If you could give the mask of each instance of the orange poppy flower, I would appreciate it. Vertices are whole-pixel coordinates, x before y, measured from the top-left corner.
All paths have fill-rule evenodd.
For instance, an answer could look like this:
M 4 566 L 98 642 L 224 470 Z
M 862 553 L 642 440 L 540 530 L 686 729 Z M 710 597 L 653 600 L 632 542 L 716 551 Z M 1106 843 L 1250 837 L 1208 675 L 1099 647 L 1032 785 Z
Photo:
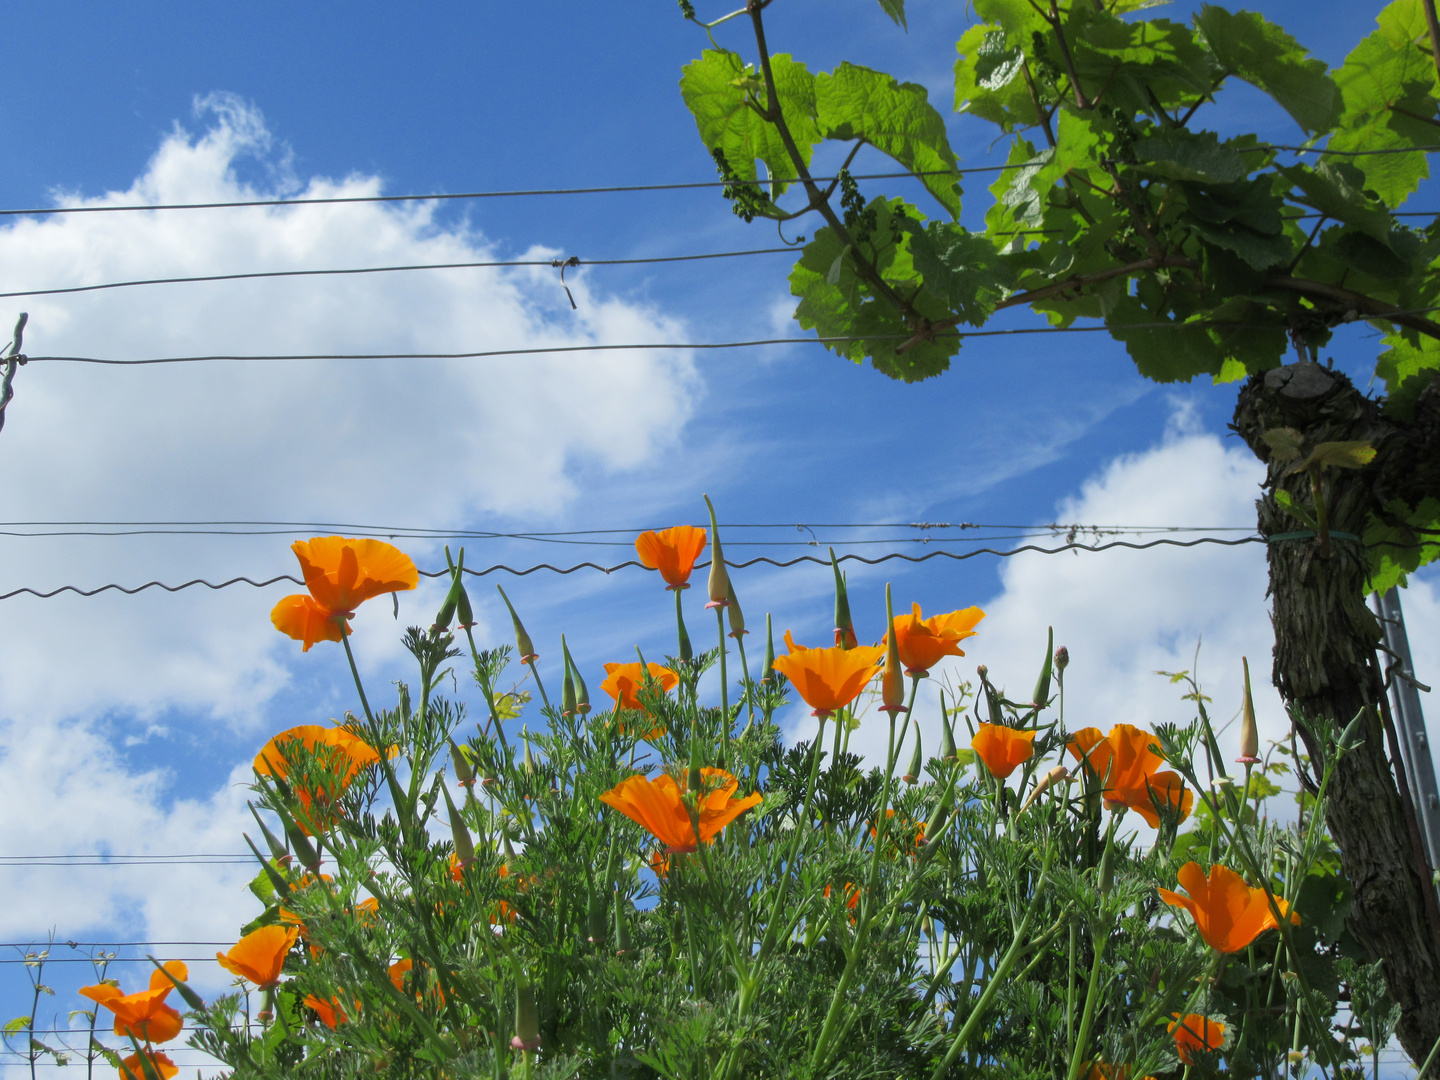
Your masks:
M 787 629 L 783 637 L 789 651 L 787 655 L 776 657 L 773 666 L 788 678 L 802 699 L 811 706 L 814 716 L 827 716 L 852 702 L 880 671 L 878 665 L 883 658 L 885 650 L 884 646 L 857 646 L 853 648 L 809 648 L 797 645 Z
M 1002 780 L 1008 778 L 1018 766 L 1031 759 L 1034 753 L 1033 742 L 1037 732 L 1033 730 L 1021 731 L 1001 725 L 981 723 L 970 745 L 992 774 Z
M 259 928 L 246 935 L 226 953 L 216 953 L 217 960 L 226 970 L 255 984 L 262 989 L 277 985 L 285 958 L 298 939 L 300 928 L 271 925 Z
M 1103 800 L 1113 808 L 1125 807 L 1137 810 L 1153 828 L 1158 826 L 1157 802 L 1179 810 L 1182 821 L 1189 816 L 1193 803 L 1193 793 L 1186 788 L 1178 774 L 1170 771 L 1158 771 L 1165 760 L 1151 748 L 1156 739 L 1152 733 L 1128 724 L 1114 725 L 1109 734 L 1102 736 L 1097 728 L 1085 728 L 1073 734 L 1067 748 L 1075 759 L 1085 763 L 1096 779 L 1104 783 Z
M 1195 1055 L 1220 1049 L 1224 1043 L 1226 1028 L 1224 1024 L 1210 1019 L 1205 1015 L 1173 1013 L 1175 1020 L 1166 1028 L 1173 1036 L 1181 1062 L 1187 1066 L 1196 1065 Z
M 700 842 L 711 843 L 723 828 L 745 810 L 762 802 L 762 796 L 757 792 L 743 798 L 733 798 L 738 788 L 738 780 L 725 770 L 704 767 L 701 771 L 703 778 L 721 781 L 720 785 L 699 799 L 697 810 L 699 829 L 698 839 L 681 788 L 672 777 L 664 773 L 651 782 L 642 775 L 635 774 L 598 798 L 644 827 L 660 840 L 669 854 L 696 851 Z
M 404 958 L 389 966 L 388 973 L 391 981 L 397 990 L 404 992 L 406 977 L 414 968 L 413 960 Z M 439 1000 L 443 1005 L 445 998 L 444 993 L 437 985 L 434 990 Z M 426 969 L 422 968 L 416 977 L 423 977 Z M 415 995 L 419 997 L 419 990 Z
M 1238 873 L 1222 865 L 1212 865 L 1208 877 L 1193 860 L 1179 869 L 1178 882 L 1190 895 L 1185 897 L 1163 887 L 1157 890 L 1166 903 L 1190 912 L 1202 937 L 1208 945 L 1223 953 L 1232 953 L 1247 947 L 1261 932 L 1278 926 L 1263 889 L 1250 887 Z M 1276 898 L 1280 913 L 1289 915 L 1291 923 L 1300 924 L 1299 915 L 1289 911 L 1285 900 Z
M 300 785 L 296 792 L 304 812 L 297 823 L 307 835 L 313 835 L 317 827 L 322 830 L 330 825 L 329 807 L 360 771 L 379 762 L 379 753 L 347 728 L 316 725 L 300 725 L 280 733 L 267 742 L 254 759 L 253 768 L 258 775 L 288 779 L 292 770 L 285 753 L 295 754 L 295 743 L 316 757 L 318 763 L 337 775 L 333 789 L 324 782 L 315 790 Z M 398 753 L 398 747 L 393 746 L 387 749 L 387 757 L 394 758 Z
M 316 1012 L 322 1023 L 327 1027 L 333 1030 L 340 1024 L 347 1023 L 349 1019 L 339 997 L 333 997 L 327 1002 L 312 994 L 308 994 L 304 1000 L 304 1005 Z
M 986 614 L 975 606 L 922 620 L 920 604 L 914 602 L 911 614 L 898 616 L 895 620 L 895 633 L 901 660 L 909 675 L 925 674 L 944 656 L 965 656 L 964 651 L 959 648 L 959 642 L 977 633 L 973 628 Z
M 688 580 L 694 565 L 708 542 L 705 529 L 692 526 L 678 526 L 659 531 L 642 532 L 635 542 L 636 551 L 642 564 L 648 568 L 658 570 L 667 583 L 667 590 L 680 590 L 689 588 Z
M 175 986 L 163 972 L 156 970 L 151 973 L 148 990 L 126 995 L 110 983 L 104 983 L 80 988 L 79 993 L 115 1013 L 114 1033 L 149 1043 L 164 1043 L 176 1038 L 184 1027 L 182 1017 L 176 1009 L 165 1003 L 165 998 Z M 185 963 L 179 960 L 166 962 L 165 969 L 182 981 L 188 978 L 188 969 Z
M 667 693 L 679 683 L 679 677 L 674 671 L 653 662 L 647 663 L 645 672 L 638 661 L 624 664 L 608 663 L 604 665 L 607 675 L 600 688 L 613 698 L 620 708 L 638 710 L 642 708 L 638 694 L 645 684 L 645 675 L 648 670 L 649 677 L 658 683 L 663 693 Z
M 656 849 L 650 856 L 650 867 L 657 877 L 662 879 L 668 876 L 670 865 L 670 856 L 662 849 Z
M 142 1051 L 138 1053 L 129 1055 L 122 1059 L 119 1072 L 121 1080 L 146 1080 L 148 1074 L 141 1062 L 142 1056 L 148 1058 L 153 1072 L 164 1080 L 169 1080 L 179 1074 L 179 1068 L 163 1051 Z
M 416 589 L 419 575 L 411 559 L 389 543 L 372 539 L 350 539 L 334 536 L 297 541 L 291 546 L 300 563 L 309 595 L 297 594 L 283 598 L 272 610 L 272 622 L 278 630 L 303 643 L 302 651 L 307 651 L 318 641 L 339 641 L 349 632 L 348 621 L 360 603 L 385 593 Z

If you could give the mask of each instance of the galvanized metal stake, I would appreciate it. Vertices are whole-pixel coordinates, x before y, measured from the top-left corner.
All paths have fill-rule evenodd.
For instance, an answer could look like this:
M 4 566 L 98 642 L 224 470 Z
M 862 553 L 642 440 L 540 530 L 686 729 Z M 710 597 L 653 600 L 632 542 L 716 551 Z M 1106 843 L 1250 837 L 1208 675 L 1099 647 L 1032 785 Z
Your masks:
M 1385 647 L 1392 654 L 1386 666 L 1389 673 L 1391 703 L 1399 733 L 1404 767 L 1431 869 L 1440 868 L 1440 794 L 1418 691 L 1427 688 L 1416 680 L 1397 587 L 1391 589 L 1375 598 L 1374 605 L 1381 625 Z

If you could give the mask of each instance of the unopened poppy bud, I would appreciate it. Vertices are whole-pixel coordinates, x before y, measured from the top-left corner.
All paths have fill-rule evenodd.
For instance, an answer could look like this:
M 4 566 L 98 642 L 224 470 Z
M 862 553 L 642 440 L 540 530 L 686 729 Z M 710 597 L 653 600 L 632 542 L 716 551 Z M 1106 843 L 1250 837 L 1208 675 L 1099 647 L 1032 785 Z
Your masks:
M 687 781 L 688 789 L 698 795 L 703 789 L 703 778 L 701 769 L 700 742 L 699 738 L 692 734 L 689 757 Z
M 1102 896 L 1108 895 L 1113 890 L 1115 857 L 1114 852 L 1114 819 L 1113 817 L 1107 835 L 1106 844 L 1102 857 L 1097 876 L 1097 887 Z
M 1056 672 L 1063 673 L 1068 666 L 1069 660 L 1068 648 L 1062 645 L 1054 652 L 1054 664 Z
M 532 640 L 526 631 L 513 605 L 509 600 L 502 587 L 497 584 L 497 588 L 511 615 L 517 648 L 522 663 L 530 663 L 538 659 Z
M 567 669 L 567 678 L 573 678 L 575 698 L 574 711 L 582 716 L 589 712 L 591 707 L 589 698 L 588 689 L 578 668 L 570 654 L 562 634 L 562 648 Z
M 148 956 L 153 965 L 163 973 L 191 1009 L 202 1010 L 206 1007 L 202 997 L 191 988 L 185 980 L 176 976 L 167 966 L 163 965 L 152 956 Z
M 242 833 L 243 837 L 261 865 L 263 871 L 272 888 L 281 896 L 285 895 L 289 888 L 289 884 L 284 876 L 273 863 L 263 857 L 248 835 Z
M 562 686 L 562 715 L 567 717 L 576 715 L 578 708 L 575 682 L 572 673 L 572 667 L 564 636 L 562 633 L 562 644 L 564 675 Z
M 892 721 L 896 713 L 906 710 L 905 704 L 904 675 L 899 653 L 897 636 L 893 631 L 894 621 L 890 586 L 887 582 L 886 591 L 886 610 L 887 626 L 885 662 L 882 677 L 882 710 L 890 714 Z
M 447 544 L 446 551 L 446 558 L 452 574 L 452 581 L 440 608 L 436 615 L 432 630 L 438 633 L 448 629 L 453 621 L 458 606 L 461 587 L 459 572 L 451 560 Z
M 462 580 L 458 590 L 457 615 L 460 626 L 465 629 L 469 629 L 475 625 L 475 620 L 471 603 Z M 460 571 L 457 571 L 457 578 Z M 463 559 L 463 549 L 461 555 Z
M 616 957 L 624 957 L 632 951 L 632 947 L 625 910 L 627 903 L 620 892 L 616 890 L 614 894 L 615 952 Z
M 468 759 L 460 747 L 452 740 L 448 740 L 451 759 L 456 774 L 457 782 L 464 787 L 472 787 L 475 781 L 475 775 Z
M 1020 813 L 1024 813 L 1043 793 L 1058 783 L 1068 778 L 1069 772 L 1065 766 L 1055 766 L 1046 773 L 1031 791 L 1026 798 L 1020 809 Z
M 442 785 L 442 793 L 445 800 L 451 828 L 455 856 L 462 871 L 476 859 L 472 839 L 460 813 L 453 802 L 447 788 Z
M 603 893 L 595 893 L 590 899 L 587 910 L 587 918 L 588 940 L 590 944 L 597 946 L 603 946 L 605 940 L 608 911 Z
M 1342 751 L 1347 751 L 1355 749 L 1364 741 L 1365 735 L 1364 729 L 1367 716 L 1367 708 L 1362 708 L 1348 724 L 1341 734 L 1338 741 L 1339 746 Z
M 1259 742 L 1247 658 L 1241 657 L 1244 674 L 1244 691 L 1242 707 L 1240 747 L 1240 757 L 1236 759 L 1238 763 L 1252 765 L 1261 761 L 1258 756 Z
M 771 615 L 767 611 L 766 620 L 766 645 L 764 662 L 760 682 L 766 684 L 774 683 L 774 671 L 775 653 Z
M 524 741 L 524 751 L 522 767 L 527 774 L 534 774 L 536 770 L 536 765 L 528 738 L 528 727 L 523 735 Z
M 948 711 L 945 705 L 944 691 L 941 695 L 942 730 L 941 759 L 947 761 L 954 761 L 959 758 Z
M 290 854 L 285 846 L 268 828 L 260 817 L 254 805 L 247 801 L 247 805 L 259 827 L 273 857 L 277 860 L 284 858 Z
M 721 540 L 712 503 L 707 495 L 703 495 L 710 517 L 712 553 L 708 583 L 709 601 L 706 608 L 723 607 L 729 603 L 731 594 L 730 582 L 722 551 Z
M 846 649 L 854 647 L 856 640 L 848 598 L 847 583 L 838 566 L 838 562 L 832 547 L 829 552 L 835 583 L 835 602 L 834 607 L 835 625 L 835 644 Z
M 732 580 L 729 585 L 728 602 L 726 610 L 730 628 L 730 636 L 738 640 L 746 633 L 744 616 L 735 593 Z
M 1050 697 L 1050 687 L 1052 676 L 1054 655 L 1053 636 L 1053 626 L 1048 631 L 1047 649 L 1041 672 L 1038 678 L 1032 698 L 1033 705 L 1037 708 L 1042 708 L 1048 704 Z
M 915 784 L 918 780 L 921 772 L 923 761 L 921 736 L 917 726 L 915 745 L 908 769 L 901 779 L 907 784 Z
M 538 1048 L 541 1042 L 538 1012 L 534 988 L 530 983 L 517 984 L 517 997 L 515 1033 L 511 1041 L 512 1048 L 519 1050 L 533 1050 Z

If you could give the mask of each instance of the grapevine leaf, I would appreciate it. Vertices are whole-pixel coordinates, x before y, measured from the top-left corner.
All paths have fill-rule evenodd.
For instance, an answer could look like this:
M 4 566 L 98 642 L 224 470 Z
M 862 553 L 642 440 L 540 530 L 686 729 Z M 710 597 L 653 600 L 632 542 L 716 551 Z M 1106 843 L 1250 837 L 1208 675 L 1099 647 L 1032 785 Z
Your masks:
M 1272 458 L 1282 461 L 1291 461 L 1300 457 L 1303 437 L 1298 430 L 1288 427 L 1266 429 L 1260 437 L 1270 446 Z
M 958 56 L 954 66 L 955 86 L 954 108 L 999 125 L 1006 132 L 1035 125 L 1039 119 L 1023 74 L 1025 59 L 1023 48 L 1008 40 L 1004 31 L 990 25 L 977 25 L 967 30 L 956 45 Z
M 880 5 L 886 14 L 890 16 L 895 23 L 908 31 L 904 9 L 904 0 L 879 0 Z
M 1422 0 L 1393 0 L 1377 17 L 1377 29 L 1361 41 L 1333 75 L 1342 96 L 1343 108 L 1338 127 L 1328 142 L 1329 148 L 1340 150 L 1393 150 L 1436 143 L 1436 74 L 1430 54 L 1412 43 L 1425 38 L 1427 31 Z M 1403 202 L 1429 174 L 1426 154 L 1390 152 L 1359 158 L 1366 179 L 1365 186 L 1373 190 L 1392 208 Z
M 1440 343 L 1429 337 L 1416 336 L 1417 340 L 1413 341 L 1395 332 L 1382 339 L 1390 347 L 1377 358 L 1376 375 L 1386 383 L 1387 399 L 1385 406 L 1386 412 L 1404 422 L 1412 421 L 1416 402 L 1420 393 L 1440 371 Z
M 910 245 L 914 266 L 923 277 L 926 289 L 934 293 L 951 311 L 965 322 L 975 326 L 982 326 L 1013 284 L 1013 276 L 1004 259 L 987 238 L 948 223 L 932 222 L 923 229 L 912 233 Z
M 1189 26 L 1166 19 L 1126 20 L 1090 4 L 1072 4 L 1068 10 L 1064 30 L 1070 46 L 1074 69 L 1086 93 L 1125 113 L 1148 112 L 1156 100 L 1167 106 L 1209 94 L 1218 71 Z
M 877 371 L 910 383 L 944 372 L 959 348 L 959 340 L 952 332 L 919 342 L 902 354 L 896 350 L 916 332 L 900 311 L 858 273 L 855 254 L 830 227 L 818 229 L 790 274 L 791 293 L 801 299 L 794 316 L 804 329 L 816 331 L 821 338 L 853 338 L 858 340 L 827 342 L 826 348 L 859 364 L 868 356 Z M 866 209 L 875 211 L 876 222 L 866 254 L 888 285 L 907 296 L 921 316 L 938 322 L 949 313 L 944 303 L 927 289 L 911 258 L 910 244 L 921 228 L 919 212 L 897 200 L 876 199 Z
M 5 1024 L 2 1030 L 4 1035 L 12 1035 L 30 1028 L 31 1018 L 27 1015 L 17 1017 Z
M 1133 147 L 1139 171 L 1172 179 L 1224 184 L 1240 181 L 1247 172 L 1242 156 L 1231 148 L 1220 143 L 1218 137 L 1210 132 L 1191 132 L 1182 128 L 1158 130 L 1155 134 L 1137 141 Z
M 765 163 L 773 199 L 787 188 L 787 179 L 794 177 L 794 168 L 777 128 L 760 115 L 757 105 L 764 106 L 766 93 L 753 68 L 743 63 L 737 54 L 726 51 L 706 50 L 700 59 L 685 66 L 680 83 L 681 95 L 695 118 L 701 138 L 707 148 L 721 150 L 737 177 L 745 181 L 758 179 L 756 160 Z M 794 61 L 786 54 L 775 54 L 770 61 L 783 114 L 803 161 L 808 165 L 814 145 L 822 140 L 816 121 L 815 79 L 803 64 Z
M 844 62 L 831 73 L 822 73 L 815 78 L 815 98 L 819 127 L 825 137 L 844 141 L 862 139 L 917 173 L 955 170 L 955 159 L 948 142 L 944 119 L 931 104 L 925 88 L 913 83 L 898 83 L 892 76 L 863 67 Z M 929 175 L 920 177 L 926 189 L 956 218 L 960 208 L 959 180 L 948 176 Z
M 1251 12 L 1232 12 L 1206 4 L 1195 18 L 1195 24 L 1221 68 L 1269 94 L 1308 132 L 1316 134 L 1329 131 L 1340 117 L 1341 93 L 1329 76 L 1325 62 L 1314 58 L 1280 27 Z
M 1370 443 L 1363 441 L 1328 441 L 1317 444 L 1304 459 L 1290 466 L 1288 472 L 1296 473 L 1309 469 L 1321 469 L 1328 467 L 1351 469 L 1359 469 L 1372 462 L 1377 452 Z
M 1440 500 L 1429 496 L 1413 509 L 1400 500 L 1391 500 L 1381 514 L 1373 515 L 1367 524 L 1362 538 L 1368 552 L 1370 567 L 1369 588 L 1381 594 L 1396 585 L 1405 586 L 1408 574 L 1440 557 Z
M 1319 211 L 1327 217 L 1356 227 L 1380 243 L 1389 245 L 1394 222 L 1388 208 L 1371 193 L 1365 190 L 1367 178 L 1364 172 L 1351 163 L 1324 161 L 1314 167 L 1303 164 L 1280 167 L 1276 169 L 1301 190 L 1296 200 Z
M 1138 297 L 1122 296 L 1115 302 L 1105 321 L 1113 337 L 1123 342 L 1142 375 L 1158 382 L 1187 381 L 1203 374 L 1220 375 L 1227 361 L 1242 364 L 1248 372 L 1262 370 L 1279 365 L 1288 341 L 1283 317 L 1266 308 L 1238 296 L 1219 308 L 1188 320 L 1166 319 L 1146 308 Z
M 1221 185 L 1200 185 L 1183 182 L 1187 204 L 1186 222 L 1206 241 L 1235 253 L 1256 270 L 1263 270 L 1289 260 L 1293 252 L 1292 242 L 1284 233 L 1284 220 L 1281 214 L 1282 201 L 1273 192 L 1270 178 L 1262 176 L 1250 181 Z

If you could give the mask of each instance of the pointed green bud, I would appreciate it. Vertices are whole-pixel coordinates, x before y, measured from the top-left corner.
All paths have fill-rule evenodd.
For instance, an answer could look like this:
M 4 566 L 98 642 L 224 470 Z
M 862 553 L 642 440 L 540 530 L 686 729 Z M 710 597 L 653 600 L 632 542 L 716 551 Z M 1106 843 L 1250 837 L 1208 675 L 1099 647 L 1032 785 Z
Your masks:
M 579 670 L 569 652 L 562 634 L 562 648 L 566 665 L 575 687 L 575 711 L 583 716 L 589 712 L 591 708 L 587 687 Z
M 958 755 L 949 714 L 945 704 L 945 694 L 941 691 L 940 700 L 942 719 L 942 732 L 941 759 L 947 761 L 957 761 Z
M 714 509 L 708 495 L 704 495 L 710 521 L 712 556 L 708 582 L 709 602 L 706 607 L 722 607 L 729 603 L 731 590 L 728 573 L 723 555 L 722 546 Z
M 829 552 L 835 583 L 835 602 L 834 609 L 835 631 L 835 644 L 846 649 L 853 647 L 856 641 L 848 598 L 847 583 L 838 566 L 838 562 L 832 546 Z
M 1368 707 L 1363 707 L 1348 724 L 1341 734 L 1338 741 L 1339 748 L 1343 751 L 1353 750 L 1362 744 L 1365 739 L 1365 729 L 1368 719 Z
M 260 829 L 273 857 L 278 861 L 289 857 L 289 852 L 285 845 L 271 832 L 260 817 L 254 805 L 247 801 L 247 805 Z
M 897 713 L 906 711 L 905 701 L 904 674 L 898 650 L 898 637 L 893 631 L 894 620 L 890 584 L 886 584 L 886 611 L 887 625 L 885 661 L 882 676 L 882 710 L 888 712 L 892 721 Z
M 907 784 L 917 783 L 923 767 L 923 756 L 921 735 L 917 725 L 915 733 L 915 745 L 908 769 L 902 777 L 903 782 Z
M 524 747 L 524 752 L 522 766 L 527 775 L 536 773 L 536 766 L 528 736 L 528 727 L 523 731 Z
M 458 550 L 455 572 L 455 578 L 457 589 L 457 607 L 456 612 L 460 626 L 466 630 L 476 625 L 470 600 L 463 581 L 464 569 L 464 547 Z
M 522 663 L 530 663 L 539 658 L 535 652 L 532 640 L 526 631 L 513 605 L 509 600 L 502 587 L 497 584 L 497 588 L 511 615 L 517 647 Z
M 1053 626 L 1048 631 L 1047 647 L 1043 665 L 1033 693 L 1032 702 L 1037 708 L 1042 708 L 1049 704 L 1054 655 L 1053 634 Z
M 309 836 L 304 831 L 299 824 L 291 819 L 287 813 L 281 816 L 290 845 L 297 859 L 305 868 L 313 873 L 317 873 L 321 860 L 319 855 Z
M 605 941 L 609 911 L 604 892 L 597 892 L 591 895 L 587 907 L 587 927 L 589 943 L 598 947 L 603 945 Z
M 449 629 L 454 618 L 459 600 L 459 594 L 461 587 L 459 571 L 452 560 L 447 544 L 445 550 L 446 559 L 452 576 L 451 585 L 433 623 L 432 630 L 437 632 Z
M 1111 819 L 1106 839 L 1106 844 L 1102 857 L 1097 876 L 1097 887 L 1102 896 L 1108 895 L 1113 889 L 1115 865 L 1114 840 L 1115 821 L 1119 818 L 1115 814 Z
M 691 733 L 687 783 L 690 791 L 698 794 L 703 790 L 702 761 L 700 750 L 700 740 L 697 733 Z
M 1241 756 L 1236 759 L 1238 763 L 1252 765 L 1260 761 L 1258 754 L 1259 744 L 1258 733 L 1247 658 L 1241 657 L 1244 674 L 1244 691 L 1242 707 L 1240 749 Z
M 278 898 L 282 898 L 288 894 L 289 884 L 283 874 L 268 860 L 264 858 L 247 834 L 241 833 L 259 862 L 271 885 L 275 890 Z
M 449 742 L 450 755 L 458 783 L 464 787 L 471 788 L 475 781 L 475 774 L 468 758 L 465 753 L 451 738 Z
M 628 905 L 622 893 L 617 890 L 614 894 L 614 914 L 615 956 L 624 957 L 632 951 L 632 947 L 627 917 L 625 910 Z
M 738 640 L 746 633 L 744 616 L 734 589 L 733 581 L 729 583 L 728 604 L 726 610 L 730 628 L 730 636 Z
M 767 684 L 774 683 L 774 672 L 775 652 L 771 614 L 767 612 L 766 617 L 766 647 L 760 682 Z
M 541 1043 L 539 1017 L 534 987 L 527 982 L 517 983 L 517 998 L 515 1028 L 515 1033 L 511 1041 L 512 1048 L 518 1050 L 537 1050 Z
M 578 703 L 574 678 L 572 672 L 572 664 L 563 633 L 562 644 L 564 675 L 562 686 L 562 715 L 567 717 L 576 715 L 578 708 Z
M 452 832 L 454 851 L 462 871 L 474 861 L 475 855 L 473 841 L 460 813 L 454 804 L 446 786 L 442 784 L 442 790 Z
M 146 955 L 158 971 L 162 971 L 189 1007 L 194 1010 L 202 1010 L 206 1007 L 203 998 L 191 988 L 185 980 L 179 978 L 152 956 Z
M 681 660 L 690 661 L 693 657 L 693 648 L 684 621 L 681 601 L 682 591 L 677 590 L 675 594 L 676 598 L 676 609 L 678 636 L 678 655 Z

